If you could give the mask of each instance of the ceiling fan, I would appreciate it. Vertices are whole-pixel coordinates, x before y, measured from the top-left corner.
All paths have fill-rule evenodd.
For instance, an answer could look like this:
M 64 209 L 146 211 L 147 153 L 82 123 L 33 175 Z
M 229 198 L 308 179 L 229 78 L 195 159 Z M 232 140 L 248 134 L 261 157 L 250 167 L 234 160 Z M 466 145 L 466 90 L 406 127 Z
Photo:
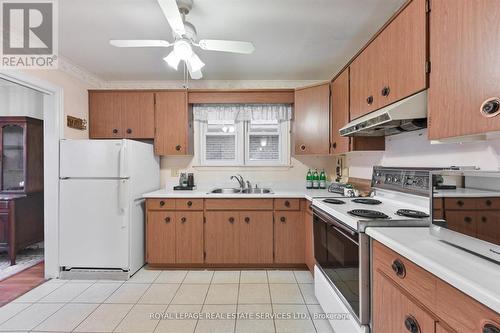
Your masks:
M 173 43 L 163 40 L 110 40 L 110 44 L 116 47 L 168 47 L 173 46 L 173 50 L 163 59 L 176 71 L 181 60 L 184 61 L 192 79 L 202 79 L 202 74 L 201 70 L 205 65 L 193 50 L 193 46 L 199 47 L 204 50 L 217 51 L 246 54 L 251 54 L 255 50 L 254 45 L 250 42 L 204 39 L 197 41 L 197 33 L 194 25 L 186 21 L 185 17 L 191 9 L 193 4 L 193 0 L 157 0 L 173 32 L 174 41 Z

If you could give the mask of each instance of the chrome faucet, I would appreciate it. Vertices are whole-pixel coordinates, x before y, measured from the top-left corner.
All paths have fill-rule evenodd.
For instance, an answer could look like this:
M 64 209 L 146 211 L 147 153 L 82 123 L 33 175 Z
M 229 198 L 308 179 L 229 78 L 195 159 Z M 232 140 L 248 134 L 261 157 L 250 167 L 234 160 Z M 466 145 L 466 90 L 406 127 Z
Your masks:
M 246 182 L 248 190 L 249 189 L 253 188 L 252 187 L 250 181 L 247 180 Z
M 245 183 L 243 177 L 241 175 L 237 174 L 238 175 L 234 175 L 230 177 L 231 180 L 236 179 L 238 182 L 240 186 L 240 187 L 242 190 L 245 189 Z

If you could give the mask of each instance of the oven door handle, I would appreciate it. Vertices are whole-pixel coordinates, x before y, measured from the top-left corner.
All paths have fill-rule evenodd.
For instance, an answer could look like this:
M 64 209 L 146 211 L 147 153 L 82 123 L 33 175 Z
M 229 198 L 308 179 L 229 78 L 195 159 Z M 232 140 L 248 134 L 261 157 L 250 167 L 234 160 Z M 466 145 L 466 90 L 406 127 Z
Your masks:
M 355 236 L 356 233 L 349 230 L 347 230 L 343 228 L 342 229 L 332 224 L 329 226 L 339 233 L 350 240 L 355 244 L 359 246 L 359 242 L 354 239 L 353 236 Z M 345 232 L 347 231 L 348 233 Z

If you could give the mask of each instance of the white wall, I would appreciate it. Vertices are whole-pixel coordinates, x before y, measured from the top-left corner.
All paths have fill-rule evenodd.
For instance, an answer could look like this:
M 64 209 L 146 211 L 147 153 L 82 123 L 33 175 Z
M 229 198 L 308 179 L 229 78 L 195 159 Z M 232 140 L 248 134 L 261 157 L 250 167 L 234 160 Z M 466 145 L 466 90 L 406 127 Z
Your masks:
M 35 90 L 16 84 L 4 80 L 0 80 L 0 116 L 26 116 L 39 119 L 43 119 L 43 94 Z
M 463 143 L 432 144 L 427 139 L 427 130 L 412 132 L 386 137 L 386 148 L 385 152 L 352 153 L 347 156 L 347 164 L 349 168 L 350 177 L 371 178 L 372 167 L 375 165 L 392 166 L 429 167 L 464 166 L 477 166 L 484 170 L 500 170 L 500 140 Z

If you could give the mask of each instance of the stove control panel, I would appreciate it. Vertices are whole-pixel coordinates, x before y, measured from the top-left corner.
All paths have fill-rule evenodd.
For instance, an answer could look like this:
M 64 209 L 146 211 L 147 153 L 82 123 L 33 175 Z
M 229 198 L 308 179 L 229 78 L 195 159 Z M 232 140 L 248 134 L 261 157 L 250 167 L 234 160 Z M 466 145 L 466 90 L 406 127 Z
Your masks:
M 376 188 L 380 188 L 423 195 L 429 195 L 429 177 L 430 171 L 428 170 L 412 168 L 398 168 L 376 167 L 375 166 L 372 177 L 372 186 Z

